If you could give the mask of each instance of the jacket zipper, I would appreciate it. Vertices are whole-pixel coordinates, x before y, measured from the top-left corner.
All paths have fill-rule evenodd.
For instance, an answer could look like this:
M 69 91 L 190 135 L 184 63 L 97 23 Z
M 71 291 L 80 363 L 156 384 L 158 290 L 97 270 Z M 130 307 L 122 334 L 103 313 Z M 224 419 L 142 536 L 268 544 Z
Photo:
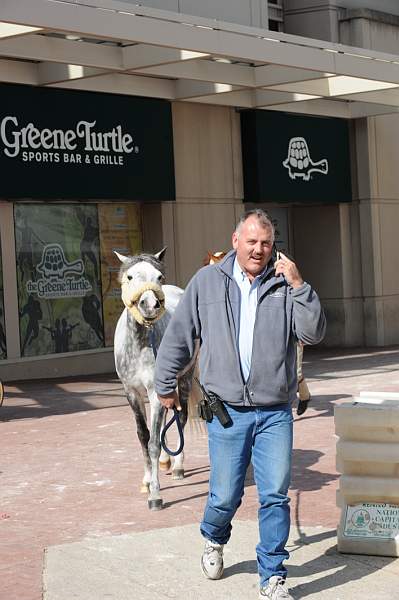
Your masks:
M 250 382 L 252 370 L 253 360 L 253 349 L 254 343 L 252 343 L 251 358 L 251 363 L 250 370 L 249 372 L 247 381 L 245 385 L 247 396 L 249 402 L 252 406 L 254 404 L 252 401 L 250 392 L 248 389 L 248 383 Z M 260 300 L 260 298 L 257 303 L 254 325 L 253 329 L 253 333 L 255 333 L 256 324 L 258 317 L 258 311 Z
M 278 282 L 277 282 L 269 288 L 263 295 L 259 297 L 257 304 L 255 318 L 253 331 L 255 335 L 256 324 L 258 317 L 258 312 L 259 306 L 264 297 L 269 294 L 272 289 L 278 285 Z M 247 381 L 245 385 L 245 388 L 247 395 L 248 400 L 252 406 L 254 404 L 251 399 L 251 395 L 248 389 L 248 384 L 250 381 L 252 372 L 253 358 L 253 349 L 254 343 L 252 344 L 251 361 L 251 365 L 250 370 Z
M 251 360 L 251 364 L 250 371 L 246 383 L 243 376 L 239 354 L 237 346 L 237 339 L 234 344 L 236 357 L 239 370 L 244 385 L 243 389 L 244 395 L 244 403 L 246 399 L 250 405 L 254 406 L 248 386 L 248 382 L 250 381 L 252 369 L 252 363 L 253 347 L 252 345 Z M 277 283 L 276 283 L 259 298 L 257 304 L 254 326 L 254 333 L 258 315 L 258 308 L 260 303 L 263 298 Z M 233 278 L 229 276 L 226 272 L 222 271 L 236 286 L 237 284 Z M 229 300 L 229 306 L 231 311 L 232 319 L 233 317 L 230 301 Z M 226 292 L 229 297 L 229 291 L 227 286 Z M 265 275 L 267 276 L 271 271 L 270 269 Z
M 244 383 L 244 402 L 245 404 L 245 399 L 247 399 L 250 405 L 253 406 L 255 406 L 254 405 L 250 396 L 250 393 L 247 387 L 247 385 L 248 384 Z
M 237 364 L 238 369 L 244 388 L 244 404 L 246 398 L 252 406 L 253 403 L 250 398 L 250 395 L 248 391 L 246 382 L 245 382 L 241 366 L 241 364 L 237 344 L 237 340 L 235 335 L 232 335 L 233 339 L 233 343 Z M 230 294 L 228 286 L 226 288 L 226 293 L 228 297 L 229 302 L 229 307 L 231 314 L 231 320 L 234 324 L 234 319 L 233 312 L 231 306 L 229 295 Z M 229 277 L 230 281 L 232 281 L 234 285 L 238 286 L 234 279 Z

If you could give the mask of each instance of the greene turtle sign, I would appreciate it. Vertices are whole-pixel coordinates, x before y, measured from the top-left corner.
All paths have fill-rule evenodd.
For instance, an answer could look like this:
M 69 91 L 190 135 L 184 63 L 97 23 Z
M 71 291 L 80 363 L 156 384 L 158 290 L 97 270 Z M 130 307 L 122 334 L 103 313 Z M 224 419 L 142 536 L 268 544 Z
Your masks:
M 348 123 L 340 119 L 299 116 L 270 111 L 250 110 L 241 113 L 243 163 L 244 171 L 244 188 L 245 202 L 318 203 L 331 203 L 348 202 L 352 200 L 351 186 Z
M 175 196 L 171 111 L 168 101 L 133 97 L 0 84 L 0 164 L 2 176 L 0 183 L 0 197 L 6 198 L 125 199 L 145 201 L 173 200 Z

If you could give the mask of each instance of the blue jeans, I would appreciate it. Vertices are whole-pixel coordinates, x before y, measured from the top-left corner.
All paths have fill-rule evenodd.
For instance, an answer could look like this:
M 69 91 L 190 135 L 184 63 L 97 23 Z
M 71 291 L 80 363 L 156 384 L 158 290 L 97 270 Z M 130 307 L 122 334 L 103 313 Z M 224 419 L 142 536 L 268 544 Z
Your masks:
M 236 407 L 225 405 L 233 422 L 230 427 L 223 428 L 216 416 L 208 426 L 209 453 L 211 469 L 209 494 L 201 527 L 201 533 L 205 538 L 220 544 L 226 544 L 231 536 L 231 521 L 242 500 L 247 467 L 252 459 L 260 506 L 258 511 L 259 531 L 260 540 L 256 550 L 261 586 L 265 586 L 271 576 L 279 575 L 285 578 L 287 570 L 282 563 L 289 555 L 285 548 L 289 533 L 290 523 L 289 499 L 287 495 L 290 481 L 291 467 L 293 423 L 291 406 L 287 403 L 268 407 Z

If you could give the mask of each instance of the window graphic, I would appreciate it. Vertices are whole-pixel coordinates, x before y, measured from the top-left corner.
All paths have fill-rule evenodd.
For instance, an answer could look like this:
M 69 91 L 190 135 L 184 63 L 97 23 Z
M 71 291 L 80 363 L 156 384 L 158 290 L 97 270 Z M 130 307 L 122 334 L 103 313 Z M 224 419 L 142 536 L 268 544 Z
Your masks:
M 124 308 L 121 298 L 121 291 L 118 276 L 120 268 L 120 262 L 114 253 L 115 250 L 125 255 L 133 255 L 142 251 L 142 236 L 140 207 L 137 203 L 121 204 L 99 204 L 99 217 L 101 252 L 102 302 L 103 306 L 104 322 L 105 346 L 112 346 L 116 324 Z
M 316 172 L 324 175 L 328 175 L 328 163 L 327 159 L 322 159 L 317 162 L 313 162 L 309 152 L 307 141 L 302 137 L 295 137 L 290 139 L 288 149 L 288 155 L 286 159 L 283 163 L 283 166 L 287 168 L 291 179 L 301 178 L 305 181 L 310 181 L 311 174 Z
M 65 205 L 15 204 L 15 227 L 21 348 L 21 356 L 32 356 L 90 349 L 104 346 L 103 318 L 102 313 L 99 238 L 97 206 L 93 204 Z
M 0 360 L 7 358 L 6 340 L 5 333 L 5 323 L 4 306 L 3 283 L 2 256 L 1 258 L 1 238 L 0 241 Z

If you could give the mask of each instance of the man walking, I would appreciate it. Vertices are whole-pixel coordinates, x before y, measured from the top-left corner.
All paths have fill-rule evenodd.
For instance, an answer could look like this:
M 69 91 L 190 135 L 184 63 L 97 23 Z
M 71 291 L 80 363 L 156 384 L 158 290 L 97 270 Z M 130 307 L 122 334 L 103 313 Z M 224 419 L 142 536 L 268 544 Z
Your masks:
M 178 372 L 188 364 L 194 353 L 196 340 L 200 340 L 200 377 L 203 388 L 220 399 L 230 418 L 224 427 L 216 416 L 208 424 L 209 452 L 211 469 L 209 494 L 200 530 L 206 541 L 201 563 L 203 573 L 210 579 L 219 579 L 223 572 L 223 547 L 230 539 L 232 519 L 241 502 L 248 463 L 252 460 L 259 499 L 259 543 L 256 548 L 260 583 L 260 598 L 266 600 L 292 599 L 285 584 L 287 571 L 283 563 L 288 556 L 285 546 L 289 535 L 290 521 L 288 490 L 290 479 L 292 447 L 292 405 L 297 393 L 296 360 L 296 340 L 309 344 L 318 343 L 325 334 L 325 318 L 316 294 L 309 284 L 304 282 L 294 262 L 283 255 L 273 257 L 274 229 L 268 214 L 258 209 L 243 214 L 232 237 L 233 250 L 220 263 L 201 269 L 191 280 L 168 327 L 158 351 L 155 379 L 156 390 L 163 405 L 170 408 L 178 404 L 176 381 Z

